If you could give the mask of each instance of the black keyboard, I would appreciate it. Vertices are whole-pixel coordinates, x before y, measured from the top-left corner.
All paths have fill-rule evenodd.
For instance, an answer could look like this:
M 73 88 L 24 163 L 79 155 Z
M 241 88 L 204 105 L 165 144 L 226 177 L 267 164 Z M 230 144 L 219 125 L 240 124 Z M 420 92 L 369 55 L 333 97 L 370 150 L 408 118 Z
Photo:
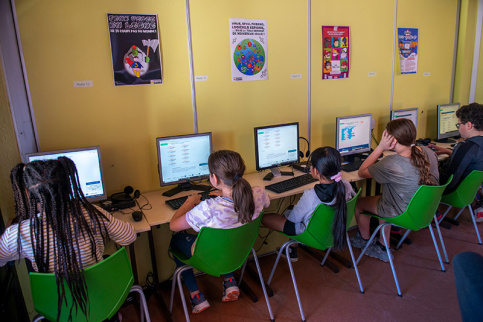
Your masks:
M 346 164 L 341 166 L 341 170 L 347 172 L 357 171 L 360 167 L 364 161 L 365 160 L 360 160 L 362 161 L 358 161 L 350 162 Z
M 311 174 L 305 174 L 300 176 L 276 183 L 265 186 L 266 189 L 276 193 L 282 193 L 317 181 L 319 180 L 313 178 Z
M 180 208 L 186 200 L 188 197 L 189 196 L 185 196 L 181 197 L 168 200 L 165 201 L 166 204 L 170 206 L 173 210 L 176 210 Z M 204 192 L 200 193 L 201 195 L 201 201 L 206 200 L 204 199 L 214 198 L 218 196 L 210 195 L 208 194 L 211 192 Z

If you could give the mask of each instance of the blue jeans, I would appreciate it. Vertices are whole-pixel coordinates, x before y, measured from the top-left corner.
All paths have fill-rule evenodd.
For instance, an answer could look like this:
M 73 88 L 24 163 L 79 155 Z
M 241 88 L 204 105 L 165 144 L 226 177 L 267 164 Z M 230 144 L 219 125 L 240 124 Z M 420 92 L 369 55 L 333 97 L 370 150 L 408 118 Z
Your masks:
M 483 321 L 483 257 L 477 253 L 471 252 L 462 252 L 453 257 L 453 264 L 455 279 L 458 300 L 463 321 Z
M 174 234 L 171 240 L 170 244 L 170 248 L 177 250 L 184 254 L 186 257 L 191 258 L 192 254 L 191 251 L 193 243 L 196 241 L 197 236 L 184 232 L 179 232 Z M 194 292 L 199 290 L 198 286 L 196 282 L 194 274 L 192 269 L 182 271 L 181 275 L 183 278 L 184 282 L 188 289 L 190 293 Z M 177 259 L 176 256 L 173 256 L 177 267 L 185 266 L 186 264 Z M 225 274 L 224 278 L 232 278 L 234 273 L 228 273 L 230 274 Z

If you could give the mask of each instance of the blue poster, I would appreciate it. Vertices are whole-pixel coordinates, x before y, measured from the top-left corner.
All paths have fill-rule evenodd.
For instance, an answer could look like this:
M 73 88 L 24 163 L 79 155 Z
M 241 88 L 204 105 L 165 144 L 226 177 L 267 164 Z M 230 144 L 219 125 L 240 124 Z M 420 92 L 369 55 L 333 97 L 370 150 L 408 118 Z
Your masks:
M 418 28 L 398 28 L 398 44 L 399 50 L 400 66 L 401 74 L 413 74 L 417 73 L 418 49 Z

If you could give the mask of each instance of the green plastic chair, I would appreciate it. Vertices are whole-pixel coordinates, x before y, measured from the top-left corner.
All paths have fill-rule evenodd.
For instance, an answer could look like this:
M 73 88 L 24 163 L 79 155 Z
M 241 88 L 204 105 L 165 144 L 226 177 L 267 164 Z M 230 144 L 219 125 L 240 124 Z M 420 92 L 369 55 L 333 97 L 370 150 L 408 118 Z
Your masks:
M 243 266 L 239 283 L 240 285 L 247 259 L 251 251 L 257 268 L 260 280 L 267 305 L 271 321 L 274 321 L 274 319 L 256 253 L 253 246 L 258 235 L 260 223 L 263 215 L 263 211 L 256 219 L 251 222 L 239 227 L 228 229 L 222 229 L 202 227 L 197 237 L 192 257 L 188 258 L 179 251 L 171 249 L 170 252 L 186 265 L 181 267 L 177 268 L 173 276 L 169 311 L 172 312 L 173 303 L 176 284 L 178 284 L 181 299 L 185 315 L 187 321 L 190 321 L 181 281 L 181 273 L 186 270 L 194 268 L 207 274 L 214 276 L 218 276 L 233 272 Z
M 332 228 L 335 212 L 333 207 L 323 204 L 319 204 L 313 213 L 304 232 L 298 235 L 287 235 L 282 232 L 279 232 L 291 239 L 283 244 L 279 251 L 268 281 L 268 285 L 270 285 L 281 256 L 282 252 L 285 252 L 291 275 L 297 299 L 302 321 L 305 321 L 305 318 L 293 269 L 289 254 L 289 246 L 295 244 L 302 244 L 320 250 L 328 250 L 321 264 L 323 266 L 327 258 L 333 245 Z M 347 202 L 347 216 L 346 239 L 359 285 L 361 293 L 365 293 L 362 285 L 347 231 L 354 215 L 356 203 L 361 191 L 360 188 L 356 195 L 352 199 Z
M 433 186 L 421 185 L 416 192 L 409 203 L 405 212 L 398 216 L 390 218 L 383 218 L 371 213 L 364 213 L 364 214 L 386 221 L 379 225 L 373 233 L 367 244 L 362 251 L 356 262 L 358 264 L 367 249 L 371 244 L 378 232 L 386 226 L 395 225 L 409 230 L 403 238 L 406 236 L 409 231 L 416 231 L 428 227 L 430 231 L 434 246 L 441 266 L 441 270 L 445 273 L 445 270 L 431 224 L 432 220 L 434 219 L 440 239 L 442 238 L 437 219 L 435 214 L 445 188 L 451 181 L 452 175 L 445 185 Z M 398 296 L 402 297 L 399 285 L 390 251 L 389 242 L 384 234 L 382 234 L 391 267 L 397 290 Z
M 80 309 L 72 311 L 72 321 L 101 321 L 111 318 L 119 309 L 124 302 L 130 292 L 135 292 L 139 293 L 140 299 L 141 322 L 145 319 L 150 322 L 149 312 L 141 286 L 133 285 L 134 280 L 132 271 L 128 256 L 124 246 L 115 253 L 104 260 L 83 270 L 87 286 L 89 301 L 89 316 L 85 316 Z M 33 321 L 38 321 L 45 318 L 51 321 L 56 321 L 58 300 L 56 279 L 54 273 L 37 273 L 33 272 L 29 274 L 32 294 L 35 309 L 39 314 Z M 72 300 L 71 294 L 66 284 L 65 285 L 67 304 L 64 304 L 61 311 L 60 321 L 67 321 Z
M 475 214 L 471 205 L 481 184 L 483 183 L 483 171 L 474 170 L 462 181 L 454 191 L 446 195 L 442 195 L 441 203 L 447 205 L 448 207 L 440 220 L 440 223 L 448 213 L 452 207 L 461 208 L 457 215 L 455 216 L 454 221 L 459 217 L 463 210 L 467 207 L 469 208 L 474 227 L 476 232 L 479 244 L 482 245 L 481 238 L 477 227 Z M 445 256 L 446 260 L 448 260 L 446 250 L 443 243 L 443 249 Z

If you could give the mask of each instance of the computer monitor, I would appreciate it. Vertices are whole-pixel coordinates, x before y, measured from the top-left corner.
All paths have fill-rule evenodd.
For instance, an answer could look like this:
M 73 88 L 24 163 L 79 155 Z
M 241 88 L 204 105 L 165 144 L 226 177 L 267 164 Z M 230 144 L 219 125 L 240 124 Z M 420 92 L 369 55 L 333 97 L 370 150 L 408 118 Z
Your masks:
M 342 156 L 356 155 L 357 154 L 371 151 L 371 132 L 372 128 L 371 124 L 372 120 L 372 114 L 359 115 L 342 117 L 336 117 L 336 148 Z
M 391 121 L 395 119 L 401 118 L 405 118 L 411 120 L 414 124 L 417 130 L 418 112 L 418 108 L 408 108 L 410 109 L 394 110 L 391 113 L 391 118 L 390 116 Z
M 195 134 L 165 137 L 161 137 L 156 139 L 159 173 L 161 186 L 178 184 L 178 186 L 163 193 L 164 196 L 172 196 L 182 191 L 189 190 L 194 190 L 209 191 L 212 187 L 204 185 L 193 185 L 191 181 L 205 179 L 209 177 L 208 159 L 212 151 L 212 132 Z
M 451 104 L 442 104 L 438 105 L 437 117 L 438 131 L 437 138 L 436 142 L 456 142 L 450 138 L 459 136 L 459 132 L 456 126 L 458 119 L 455 112 L 459 109 L 460 105 L 459 103 L 455 103 Z
M 258 127 L 254 128 L 255 147 L 256 159 L 256 169 L 259 171 L 266 169 L 270 169 L 275 176 L 281 175 L 278 167 L 295 163 L 299 161 L 299 122 L 291 123 Z
M 26 154 L 28 162 L 42 160 L 42 161 L 56 159 L 62 156 L 71 159 L 75 164 L 77 169 L 80 186 L 85 197 L 92 202 L 106 199 L 106 191 L 105 189 L 100 150 L 99 146 L 90 147 L 55 151 Z

